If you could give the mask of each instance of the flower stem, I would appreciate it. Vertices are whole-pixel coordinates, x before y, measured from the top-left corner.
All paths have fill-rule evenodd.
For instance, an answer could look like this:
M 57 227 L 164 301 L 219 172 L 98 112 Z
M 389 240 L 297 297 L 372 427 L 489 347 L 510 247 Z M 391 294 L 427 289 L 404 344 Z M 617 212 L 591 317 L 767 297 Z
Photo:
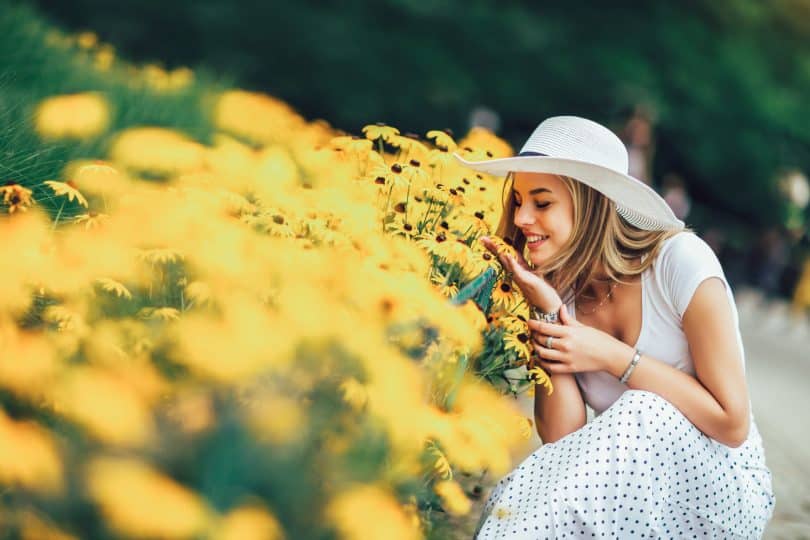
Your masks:
M 65 205 L 65 201 L 63 199 L 63 201 L 58 212 L 56 216 L 51 230 L 54 231 L 59 221 L 59 219 L 63 210 Z

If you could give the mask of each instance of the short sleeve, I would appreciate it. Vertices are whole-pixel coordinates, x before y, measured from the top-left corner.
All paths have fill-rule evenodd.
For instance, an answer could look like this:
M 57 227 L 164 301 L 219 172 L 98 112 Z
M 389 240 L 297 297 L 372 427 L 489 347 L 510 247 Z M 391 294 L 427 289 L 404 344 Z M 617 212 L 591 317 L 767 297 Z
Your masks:
M 715 253 L 705 241 L 693 233 L 689 232 L 682 232 L 669 239 L 665 243 L 659 256 L 660 272 L 663 283 L 663 287 L 679 318 L 682 318 L 698 286 L 705 280 L 712 277 L 719 277 L 728 289 L 728 285 L 723 270 Z

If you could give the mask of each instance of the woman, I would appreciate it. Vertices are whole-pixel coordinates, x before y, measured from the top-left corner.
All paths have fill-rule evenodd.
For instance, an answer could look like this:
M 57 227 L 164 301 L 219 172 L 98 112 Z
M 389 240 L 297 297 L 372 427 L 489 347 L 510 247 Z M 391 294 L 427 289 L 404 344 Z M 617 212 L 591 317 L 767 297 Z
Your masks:
M 535 395 L 535 420 L 543 445 L 496 485 L 486 504 L 476 538 L 760 538 L 773 509 L 771 475 L 765 463 L 761 439 L 753 419 L 745 378 L 743 349 L 734 299 L 720 264 L 707 244 L 687 229 L 655 191 L 627 174 L 627 153 L 621 141 L 609 129 L 584 118 L 564 116 L 547 119 L 538 126 L 517 157 L 478 162 L 458 161 L 481 172 L 507 177 L 508 197 L 497 235 L 512 241 L 519 258 L 499 254 L 500 260 L 534 308 L 537 319 L 529 321 L 535 362 L 550 375 L 555 390 L 550 396 L 540 388 Z M 586 424 L 586 404 L 596 412 L 595 420 Z M 491 239 L 482 239 L 489 250 L 499 253 Z

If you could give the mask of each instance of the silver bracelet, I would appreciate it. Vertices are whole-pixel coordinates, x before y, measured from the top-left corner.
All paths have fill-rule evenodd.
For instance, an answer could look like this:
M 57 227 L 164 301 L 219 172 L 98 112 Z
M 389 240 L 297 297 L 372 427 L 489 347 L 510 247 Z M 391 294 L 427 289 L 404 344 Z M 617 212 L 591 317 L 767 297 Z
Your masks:
M 626 383 L 639 361 L 641 357 L 641 351 L 637 349 L 635 352 L 631 361 L 619 380 L 622 384 L 626 384 Z
M 533 306 L 532 311 L 534 318 L 540 321 L 555 324 L 559 322 L 559 311 L 551 312 L 544 312 L 540 310 L 535 306 Z

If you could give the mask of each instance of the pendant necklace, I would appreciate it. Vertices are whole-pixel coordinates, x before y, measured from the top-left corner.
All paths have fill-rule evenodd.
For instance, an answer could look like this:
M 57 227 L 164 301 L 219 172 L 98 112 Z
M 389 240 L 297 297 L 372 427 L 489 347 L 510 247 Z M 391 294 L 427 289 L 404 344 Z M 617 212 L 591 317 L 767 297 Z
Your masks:
M 604 304 L 612 295 L 613 291 L 618 284 L 618 282 L 614 282 L 611 286 L 608 293 L 604 297 L 595 308 L 588 312 L 583 311 L 577 304 L 576 309 L 583 315 L 588 315 L 592 314 L 604 305 Z

